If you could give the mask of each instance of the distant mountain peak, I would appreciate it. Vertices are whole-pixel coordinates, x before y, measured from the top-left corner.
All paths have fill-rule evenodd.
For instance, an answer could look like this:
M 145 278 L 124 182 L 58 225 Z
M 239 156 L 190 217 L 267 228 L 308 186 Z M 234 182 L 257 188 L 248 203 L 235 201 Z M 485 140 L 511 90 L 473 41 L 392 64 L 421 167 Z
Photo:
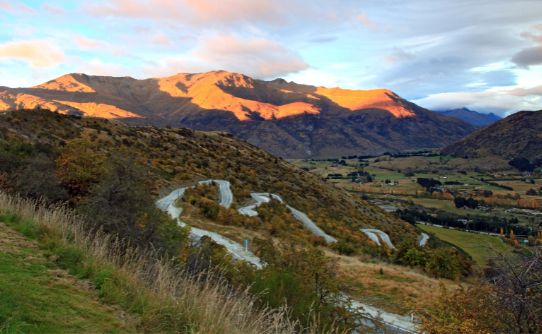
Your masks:
M 89 86 L 83 83 L 81 79 L 89 76 L 80 73 L 70 73 L 36 86 L 33 88 L 52 90 L 64 91 L 71 92 L 76 92 L 93 93 L 96 91 Z
M 457 108 L 457 109 L 446 110 L 436 111 L 442 114 L 447 116 L 462 120 L 472 125 L 479 127 L 483 127 L 491 124 L 495 122 L 500 120 L 501 118 L 493 113 L 483 113 L 472 110 L 467 107 Z

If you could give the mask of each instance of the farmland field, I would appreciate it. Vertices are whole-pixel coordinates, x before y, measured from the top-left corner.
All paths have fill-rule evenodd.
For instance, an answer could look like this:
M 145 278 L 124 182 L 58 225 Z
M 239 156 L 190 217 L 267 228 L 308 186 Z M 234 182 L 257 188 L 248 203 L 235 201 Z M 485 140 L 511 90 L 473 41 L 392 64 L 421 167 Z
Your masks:
M 509 255 L 512 253 L 512 247 L 502 241 L 499 237 L 462 231 L 438 227 L 420 224 L 416 226 L 426 232 L 434 235 L 444 241 L 454 245 L 463 250 L 472 257 L 476 264 L 482 267 L 486 264 L 488 260 L 500 254 Z

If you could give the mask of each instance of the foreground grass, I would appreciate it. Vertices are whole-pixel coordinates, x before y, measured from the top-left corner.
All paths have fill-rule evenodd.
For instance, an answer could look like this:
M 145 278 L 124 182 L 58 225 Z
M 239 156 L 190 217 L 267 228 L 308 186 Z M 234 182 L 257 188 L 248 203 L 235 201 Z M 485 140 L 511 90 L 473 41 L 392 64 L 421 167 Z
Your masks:
M 463 250 L 473 258 L 477 265 L 482 266 L 486 265 L 489 259 L 499 256 L 499 254 L 508 255 L 512 253 L 512 247 L 503 242 L 499 237 L 449 229 L 445 228 L 418 224 L 417 227 L 426 232 L 434 235 L 440 239 L 454 245 Z
M 5 223 L 31 239 L 35 239 L 44 253 L 54 259 L 54 264 L 67 270 L 71 275 L 90 281 L 102 301 L 107 304 L 116 305 L 125 311 L 137 317 L 136 327 L 139 331 L 157 333 L 290 333 L 298 332 L 317 333 L 317 327 L 300 329 L 298 325 L 289 321 L 286 312 L 282 310 L 263 310 L 256 308 L 254 298 L 244 291 L 234 291 L 217 279 L 190 276 L 170 263 L 134 249 L 121 249 L 117 241 L 105 235 L 86 233 L 80 222 L 68 211 L 62 208 L 49 209 L 32 202 L 10 197 L 0 192 L 0 215 Z M 20 265 L 18 260 L 7 258 L 6 270 L 19 270 L 14 267 Z M 95 328 L 92 332 L 107 332 L 106 328 Z M 41 275 L 38 269 L 33 268 L 35 275 Z M 45 300 L 43 305 L 54 307 Z M 51 318 L 51 323 L 58 324 L 57 320 Z
M 53 263 L 47 260 L 42 251 L 33 243 L 28 242 L 23 236 L 0 223 L 0 238 L 3 242 L 0 246 L 0 326 L 0 333 L 75 333 L 80 332 L 87 333 L 91 332 L 102 333 L 132 333 L 136 332 L 131 323 L 121 320 L 116 314 L 116 310 L 103 304 L 98 301 L 95 293 L 81 282 L 59 268 Z M 0 216 L 0 220 L 9 220 L 4 217 Z M 14 217 L 9 217 L 12 223 Z

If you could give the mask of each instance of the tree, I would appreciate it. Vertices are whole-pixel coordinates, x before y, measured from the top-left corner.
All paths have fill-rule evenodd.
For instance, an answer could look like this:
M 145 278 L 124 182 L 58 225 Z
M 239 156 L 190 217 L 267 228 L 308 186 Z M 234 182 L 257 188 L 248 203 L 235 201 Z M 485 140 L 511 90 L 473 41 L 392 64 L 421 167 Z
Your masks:
M 459 278 L 463 273 L 463 267 L 459 260 L 459 256 L 457 255 L 455 250 L 451 248 L 440 248 L 442 249 L 437 249 L 432 252 L 431 253 L 425 265 L 425 270 L 432 275 L 438 278 L 442 278 L 455 279 Z
M 493 276 L 489 277 L 489 281 L 495 286 L 495 300 L 502 312 L 502 319 L 505 321 L 510 333 L 542 333 L 542 251 L 539 249 L 535 249 L 532 254 L 523 257 L 522 259 L 514 261 L 511 259 L 503 258 L 500 266 L 492 270 Z
M 79 210 L 86 218 L 93 228 L 99 228 L 107 232 L 118 235 L 121 239 L 129 241 L 144 248 L 150 246 L 176 256 L 181 247 L 187 245 L 187 231 L 178 227 L 172 219 L 155 207 L 154 200 L 144 185 L 145 171 L 131 158 L 112 158 L 108 163 L 108 167 L 102 180 L 91 188 L 88 195 L 82 200 Z
M 526 193 L 526 195 L 533 196 L 537 196 L 538 194 L 538 192 L 534 189 L 533 188 L 529 189 Z
M 441 294 L 433 305 L 419 309 L 417 313 L 421 318 L 423 332 L 435 334 L 482 334 L 505 333 L 504 329 L 505 327 L 501 320 L 501 314 L 495 306 L 494 301 L 492 297 L 494 292 L 493 287 L 489 285 L 481 283 L 476 284 L 466 288 L 461 287 L 454 291 L 446 291 L 443 286 Z
M 424 188 L 429 192 L 433 192 L 437 186 L 439 186 L 443 184 L 439 181 L 431 178 L 417 178 L 417 183 Z
M 267 306 L 278 307 L 289 305 L 293 318 L 306 322 L 310 321 L 309 315 L 313 314 L 318 317 L 323 324 L 330 324 L 336 322 L 345 323 L 345 319 L 337 306 L 338 288 L 336 274 L 336 265 L 320 250 L 309 245 L 303 248 L 299 248 L 293 245 L 287 246 L 279 251 L 271 241 L 256 241 L 259 246 L 259 255 L 268 264 L 263 270 L 256 272 L 252 288 L 253 293 L 262 296 Z
M 14 171 L 11 175 L 9 183 L 10 188 L 15 192 L 23 196 L 38 199 L 44 199 L 50 202 L 62 202 L 68 200 L 68 194 L 61 185 L 59 180 L 55 173 L 55 165 L 53 160 L 42 154 L 21 160 L 21 166 Z
M 59 156 L 56 161 L 57 169 L 57 174 L 63 184 L 72 196 L 79 197 L 86 195 L 92 186 L 97 183 L 105 172 L 105 166 L 106 156 L 98 151 L 91 143 L 83 139 L 76 139 L 69 142 L 61 151 Z
M 465 206 L 466 204 L 466 199 L 462 197 L 456 196 L 458 197 L 454 197 L 454 203 L 456 208 L 461 208 Z
M 418 310 L 421 316 L 423 330 L 428 333 L 442 334 L 447 333 L 475 334 L 482 333 L 497 333 L 528 334 L 542 333 L 542 253 L 540 249 L 535 249 L 531 254 L 522 257 L 506 258 L 502 257 L 496 261 L 492 261 L 492 265 L 486 272 L 486 279 L 475 283 L 467 288 L 461 288 L 452 292 L 444 291 L 434 305 Z
M 531 172 L 533 171 L 535 167 L 528 159 L 524 158 L 513 158 L 515 159 L 509 161 L 509 165 L 519 170 L 520 171 L 527 171 Z

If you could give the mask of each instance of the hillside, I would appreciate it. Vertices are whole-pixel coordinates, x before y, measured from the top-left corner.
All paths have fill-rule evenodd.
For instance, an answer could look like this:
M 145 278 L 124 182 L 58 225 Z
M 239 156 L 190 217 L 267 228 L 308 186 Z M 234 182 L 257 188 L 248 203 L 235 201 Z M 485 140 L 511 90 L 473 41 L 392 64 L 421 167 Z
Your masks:
M 101 173 L 102 168 L 97 162 L 119 154 L 133 159 L 146 169 L 146 186 L 156 199 L 179 186 L 189 186 L 201 180 L 218 179 L 230 181 L 233 194 L 232 207 L 240 207 L 251 202 L 250 192 L 274 193 L 280 195 L 286 203 L 307 214 L 325 233 L 358 249 L 377 250 L 360 228 L 378 228 L 390 234 L 391 239 L 414 242 L 417 237 L 414 227 L 348 193 L 334 187 L 323 180 L 261 150 L 250 144 L 239 141 L 224 133 L 147 127 L 132 127 L 102 119 L 71 117 L 40 111 L 7 112 L 0 116 L 0 143 L 5 146 L 14 145 L 21 151 L 19 142 L 33 145 L 18 155 L 36 156 L 38 169 L 45 169 L 58 176 L 63 163 L 72 163 L 76 158 L 81 160 L 87 173 L 82 176 L 78 170 L 67 169 L 66 180 L 61 182 L 70 194 L 73 202 L 77 204 L 88 186 L 80 180 L 75 185 L 73 179 L 98 179 L 88 173 Z M 260 224 L 236 216 L 240 222 L 232 218 L 221 224 L 213 224 L 212 229 L 227 228 L 236 238 L 272 235 L 287 239 L 299 235 L 302 239 L 311 240 L 311 233 L 302 229 L 295 233 L 281 233 Z M 9 182 L 10 177 L 0 175 L 0 185 L 18 187 Z M 42 161 L 38 152 L 52 157 L 54 166 Z M 16 164 L 13 155 L 2 155 L 0 161 Z M 201 224 L 208 224 L 206 219 L 193 218 Z M 29 185 L 30 193 L 34 193 L 33 185 Z M 87 155 L 93 156 L 90 162 Z
M 21 109 L 38 107 L 63 113 L 117 119 L 129 124 L 185 127 L 201 130 L 221 130 L 248 141 L 278 156 L 293 158 L 338 156 L 348 154 L 370 154 L 401 150 L 444 146 L 461 138 L 473 130 L 473 126 L 422 108 L 385 89 L 365 90 L 352 90 L 309 86 L 278 79 L 271 81 L 256 80 L 242 74 L 219 71 L 195 74 L 178 74 L 170 77 L 139 80 L 127 77 L 90 76 L 83 74 L 69 74 L 31 88 L 0 88 L 0 110 Z
M 207 333 L 211 334 L 314 333 L 318 329 L 312 324 L 304 332 L 289 319 L 283 310 L 273 309 L 263 309 L 256 304 L 256 299 L 245 291 L 236 291 L 223 280 L 216 277 L 190 274 L 183 270 L 173 261 L 164 261 L 151 252 L 143 249 L 119 248 L 118 241 L 103 233 L 86 230 L 84 222 L 65 207 L 50 207 L 34 201 L 9 196 L 0 191 L 0 276 L 2 283 L 0 298 L 0 332 L 5 333 L 26 333 L 30 334 L 53 333 Z
M 134 325 L 135 319 L 131 319 L 132 315 L 124 313 L 120 310 L 100 302 L 98 295 L 89 285 L 86 281 L 78 279 L 61 268 L 48 257 L 35 241 L 29 240 L 3 223 L 8 217 L 0 213 L 0 237 L 2 241 L 0 245 L 0 280 L 2 284 L 2 293 L 0 299 L 0 330 L 5 333 L 73 333 L 78 332 L 87 333 L 91 332 L 114 333 L 138 333 Z M 2 207 L 0 212 L 6 208 Z
M 461 108 L 457 109 L 439 111 L 436 111 L 443 115 L 459 119 L 467 123 L 477 127 L 484 127 L 494 123 L 500 120 L 501 118 L 493 113 L 486 114 L 471 110 L 467 108 Z
M 502 120 L 497 122 L 490 126 L 479 130 L 468 136 L 462 140 L 443 149 L 442 153 L 467 158 L 494 158 L 509 161 L 515 159 L 524 158 L 532 162 L 542 159 L 542 111 L 522 111 L 511 115 Z

